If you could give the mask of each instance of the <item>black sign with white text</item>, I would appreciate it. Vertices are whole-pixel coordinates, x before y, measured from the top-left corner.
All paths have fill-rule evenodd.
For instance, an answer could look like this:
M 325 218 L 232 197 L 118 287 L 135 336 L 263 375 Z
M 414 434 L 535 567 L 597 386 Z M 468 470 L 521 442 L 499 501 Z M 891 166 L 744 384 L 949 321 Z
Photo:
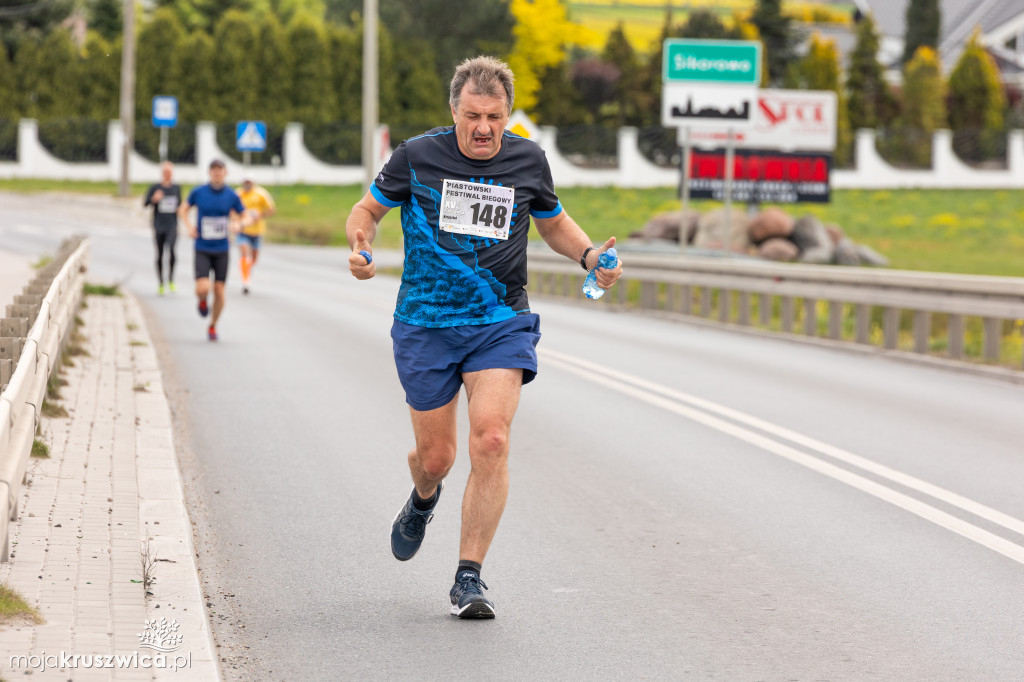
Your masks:
M 732 200 L 740 202 L 775 203 L 828 203 L 830 199 L 830 185 L 831 153 L 801 152 L 792 153 L 758 150 L 736 149 L 734 155 L 734 166 L 732 188 Z M 725 199 L 725 174 L 726 150 L 705 151 L 694 149 L 691 153 L 690 180 L 690 198 L 721 200 Z

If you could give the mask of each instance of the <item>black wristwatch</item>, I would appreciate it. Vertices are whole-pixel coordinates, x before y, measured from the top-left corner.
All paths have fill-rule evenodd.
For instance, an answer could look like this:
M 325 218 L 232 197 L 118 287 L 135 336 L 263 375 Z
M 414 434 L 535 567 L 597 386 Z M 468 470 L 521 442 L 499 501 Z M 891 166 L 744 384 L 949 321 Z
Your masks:
M 596 250 L 596 247 L 590 246 L 585 249 L 580 259 L 581 266 L 584 270 L 589 272 L 586 262 L 587 257 L 591 251 Z

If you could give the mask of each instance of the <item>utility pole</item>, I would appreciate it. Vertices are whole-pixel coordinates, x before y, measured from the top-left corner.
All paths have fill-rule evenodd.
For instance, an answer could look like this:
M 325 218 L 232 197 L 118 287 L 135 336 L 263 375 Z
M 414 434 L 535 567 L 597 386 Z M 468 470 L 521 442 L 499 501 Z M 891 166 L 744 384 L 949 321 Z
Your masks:
M 135 79 L 135 35 L 134 0 L 123 0 L 123 45 L 121 70 L 120 117 L 123 134 L 123 143 L 121 159 L 121 174 L 118 195 L 124 197 L 129 196 L 130 192 L 129 159 L 134 143 Z
M 374 141 L 378 124 L 378 0 L 363 0 L 363 18 L 364 22 L 362 84 L 362 159 L 365 177 L 364 190 L 373 182 L 376 172 L 376 159 L 374 153 Z

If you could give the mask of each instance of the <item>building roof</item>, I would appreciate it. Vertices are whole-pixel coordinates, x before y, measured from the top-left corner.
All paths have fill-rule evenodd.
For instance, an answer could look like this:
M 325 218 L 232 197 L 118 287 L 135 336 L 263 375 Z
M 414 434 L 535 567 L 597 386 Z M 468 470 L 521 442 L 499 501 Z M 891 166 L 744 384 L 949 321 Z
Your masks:
M 983 36 L 989 35 L 1012 22 L 1024 24 L 1024 0 L 940 0 L 941 26 L 938 50 L 945 67 L 949 70 L 956 62 L 964 46 L 976 29 L 980 29 Z M 909 0 L 854 0 L 861 12 L 870 12 L 874 18 L 883 41 L 899 41 L 901 48 L 905 32 L 905 17 Z

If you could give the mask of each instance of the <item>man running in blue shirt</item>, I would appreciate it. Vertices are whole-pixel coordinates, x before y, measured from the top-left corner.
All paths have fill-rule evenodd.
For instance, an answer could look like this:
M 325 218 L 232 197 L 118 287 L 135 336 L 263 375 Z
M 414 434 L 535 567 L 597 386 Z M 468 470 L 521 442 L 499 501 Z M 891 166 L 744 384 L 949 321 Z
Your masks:
M 225 304 L 225 285 L 229 262 L 229 233 L 237 230 L 245 209 L 238 195 L 225 185 L 226 167 L 223 161 L 216 159 L 209 164 L 210 183 L 194 188 L 179 209 L 179 217 L 195 240 L 195 272 L 199 314 L 206 318 L 210 312 L 207 301 L 210 289 L 210 272 L 214 273 L 214 299 L 211 322 L 208 329 L 208 339 L 215 342 L 218 338 L 216 326 Z M 189 218 L 189 211 L 194 205 L 197 210 L 197 221 L 193 224 Z
M 542 238 L 551 248 L 589 270 L 597 267 L 599 255 L 615 244 L 614 236 L 598 248 L 560 205 L 543 150 L 533 142 L 505 131 L 514 101 L 513 74 L 504 63 L 486 56 L 462 62 L 451 81 L 449 94 L 454 126 L 436 128 L 402 143 L 347 219 L 346 230 L 351 249 L 349 268 L 360 281 L 376 275 L 371 248 L 380 220 L 392 208 L 401 206 L 405 260 L 392 331 L 395 360 L 412 419 L 416 444 L 407 457 L 415 488 L 393 522 L 390 547 L 397 560 L 409 560 L 416 554 L 456 456 L 456 407 L 461 386 L 465 384 L 470 425 L 469 444 L 471 470 L 463 498 L 459 563 L 450 593 L 451 613 L 461 618 L 494 618 L 494 604 L 484 596 L 480 570 L 504 509 L 508 491 L 509 432 L 522 387 L 537 375 L 536 345 L 540 337 L 538 316 L 531 312 L 527 298 L 527 237 L 532 217 Z M 608 289 L 621 275 L 621 267 L 597 270 L 598 286 Z

